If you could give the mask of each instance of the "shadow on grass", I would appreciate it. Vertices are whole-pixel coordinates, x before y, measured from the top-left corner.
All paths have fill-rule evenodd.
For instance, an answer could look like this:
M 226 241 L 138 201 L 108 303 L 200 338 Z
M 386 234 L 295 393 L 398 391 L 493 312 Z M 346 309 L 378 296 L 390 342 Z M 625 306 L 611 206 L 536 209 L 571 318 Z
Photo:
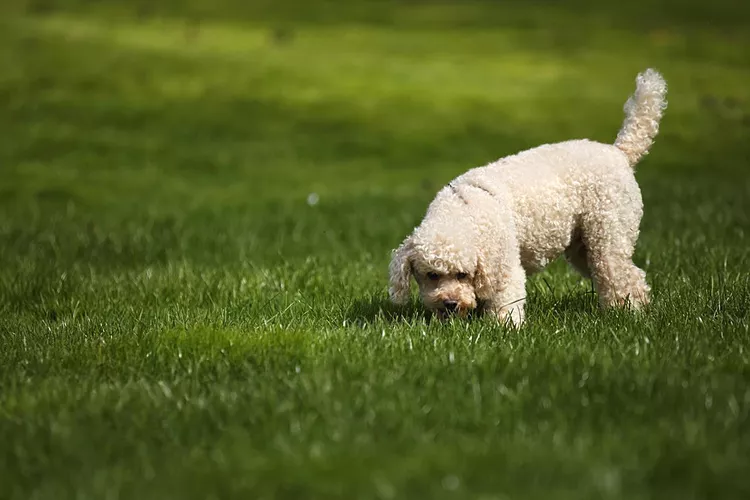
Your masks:
M 379 296 L 368 296 L 355 299 L 347 309 L 344 316 L 348 323 L 361 324 L 371 324 L 379 321 L 389 323 L 408 323 L 423 322 L 427 324 L 440 321 L 417 301 L 413 300 L 401 307 L 390 302 L 387 297 Z M 531 293 L 527 300 L 526 310 L 527 318 L 543 318 L 556 321 L 578 317 L 590 317 L 599 311 L 596 294 L 592 291 L 574 292 L 558 297 L 547 296 Z M 470 314 L 466 321 L 482 321 L 487 317 L 484 313 Z
M 369 324 L 380 321 L 391 323 L 431 322 L 431 316 L 419 303 L 412 301 L 405 305 L 394 305 L 387 297 L 381 296 L 356 297 L 346 310 L 344 315 L 347 322 L 357 324 Z

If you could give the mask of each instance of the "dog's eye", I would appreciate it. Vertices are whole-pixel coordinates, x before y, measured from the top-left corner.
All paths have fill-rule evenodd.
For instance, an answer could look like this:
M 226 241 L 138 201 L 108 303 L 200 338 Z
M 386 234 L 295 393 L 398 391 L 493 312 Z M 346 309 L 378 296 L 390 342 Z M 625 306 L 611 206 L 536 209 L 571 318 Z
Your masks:
M 456 274 L 457 279 L 462 280 L 467 278 L 468 276 L 468 274 L 464 272 L 460 272 Z
M 428 279 L 432 280 L 433 281 L 438 280 L 439 276 L 437 273 L 433 272 L 428 272 L 427 275 Z

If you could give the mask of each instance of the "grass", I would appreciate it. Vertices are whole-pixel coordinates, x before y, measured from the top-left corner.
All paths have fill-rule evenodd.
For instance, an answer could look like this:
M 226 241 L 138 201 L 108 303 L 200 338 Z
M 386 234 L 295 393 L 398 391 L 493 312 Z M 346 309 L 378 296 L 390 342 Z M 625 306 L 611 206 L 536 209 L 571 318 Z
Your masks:
M 6 3 L 0 34 L 0 485 L 0 498 L 313 498 L 650 499 L 747 498 L 750 493 L 750 239 L 750 104 L 747 21 L 731 2 L 665 4 L 638 3 L 606 8 L 597 3 L 425 3 L 235 2 L 91 3 L 36 1 Z M 636 73 L 650 65 L 662 69 L 670 84 L 670 107 L 654 150 L 638 168 L 646 209 L 636 261 L 649 272 L 655 304 L 646 316 L 599 311 L 589 288 L 559 262 L 529 282 L 528 324 L 519 332 L 506 331 L 486 321 L 430 323 L 416 304 L 400 311 L 385 301 L 389 252 L 419 220 L 437 188 L 465 169 L 536 144 L 577 137 L 613 140 Z M 321 197 L 314 207 L 305 202 L 311 192 Z

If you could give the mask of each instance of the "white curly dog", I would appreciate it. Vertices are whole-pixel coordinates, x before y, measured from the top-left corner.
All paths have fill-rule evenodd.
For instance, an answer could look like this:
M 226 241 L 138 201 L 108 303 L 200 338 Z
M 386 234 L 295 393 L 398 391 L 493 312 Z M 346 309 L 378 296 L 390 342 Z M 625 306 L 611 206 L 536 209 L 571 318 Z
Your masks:
M 667 84 L 657 71 L 650 69 L 638 75 L 636 89 L 624 107 L 626 117 L 613 146 L 582 139 L 540 146 L 468 171 L 440 190 L 430 205 L 423 220 L 393 253 L 390 269 L 390 298 L 399 305 L 409 301 L 411 275 L 416 279 L 424 306 L 442 319 L 451 314 L 464 316 L 471 310 L 478 309 L 519 327 L 524 321 L 526 275 L 539 271 L 562 254 L 579 273 L 592 279 L 602 307 L 629 305 L 637 310 L 648 303 L 650 290 L 643 272 L 632 261 L 643 211 L 642 198 L 633 168 L 648 151 L 658 131 L 659 122 L 666 107 Z

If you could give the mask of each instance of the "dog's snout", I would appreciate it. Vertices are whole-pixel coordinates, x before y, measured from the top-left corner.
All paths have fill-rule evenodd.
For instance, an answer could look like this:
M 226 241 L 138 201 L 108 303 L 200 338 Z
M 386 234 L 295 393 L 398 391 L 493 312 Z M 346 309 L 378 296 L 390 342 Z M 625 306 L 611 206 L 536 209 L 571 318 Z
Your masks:
M 457 309 L 458 303 L 457 301 L 451 300 L 446 300 L 444 301 L 443 302 L 444 308 L 448 311 L 454 311 Z

